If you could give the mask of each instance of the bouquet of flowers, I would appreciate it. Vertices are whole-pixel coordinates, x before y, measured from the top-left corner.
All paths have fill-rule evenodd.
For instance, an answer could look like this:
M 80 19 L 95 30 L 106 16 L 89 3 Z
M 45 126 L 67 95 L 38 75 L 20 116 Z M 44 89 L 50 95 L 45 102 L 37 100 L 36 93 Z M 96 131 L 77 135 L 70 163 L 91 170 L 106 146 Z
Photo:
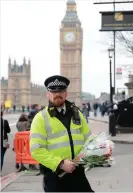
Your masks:
M 112 164 L 113 159 L 112 156 L 112 151 L 114 147 L 114 143 L 112 141 L 108 140 L 108 138 L 104 132 L 103 133 L 97 134 L 98 135 L 94 134 L 90 135 L 87 141 L 86 142 L 78 155 L 73 161 L 74 162 L 77 164 L 83 164 L 85 168 L 85 170 L 88 170 L 94 167 L 101 166 L 111 166 Z M 67 172 L 65 172 L 58 176 L 60 176 L 61 177 Z

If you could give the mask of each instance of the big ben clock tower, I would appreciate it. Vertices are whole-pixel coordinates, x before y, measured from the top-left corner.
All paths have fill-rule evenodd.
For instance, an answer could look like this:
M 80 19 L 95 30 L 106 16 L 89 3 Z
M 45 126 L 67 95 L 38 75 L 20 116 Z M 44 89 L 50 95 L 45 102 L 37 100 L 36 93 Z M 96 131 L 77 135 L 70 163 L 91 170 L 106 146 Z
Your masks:
M 68 99 L 73 102 L 75 102 L 76 105 L 80 107 L 81 106 L 81 102 L 82 82 L 82 49 L 83 35 L 83 31 L 81 25 L 81 23 L 78 17 L 76 8 L 76 4 L 74 0 L 67 0 L 67 8 L 65 16 L 63 20 L 62 21 L 60 31 L 60 74 L 69 78 L 71 82 L 69 87 L 68 90 Z

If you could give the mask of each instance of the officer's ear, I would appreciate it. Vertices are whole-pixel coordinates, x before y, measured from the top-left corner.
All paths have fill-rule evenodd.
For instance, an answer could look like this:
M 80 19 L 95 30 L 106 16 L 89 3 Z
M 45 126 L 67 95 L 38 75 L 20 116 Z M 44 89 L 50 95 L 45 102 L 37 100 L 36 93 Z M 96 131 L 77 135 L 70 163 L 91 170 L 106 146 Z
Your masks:
M 65 97 L 67 97 L 67 89 L 65 92 Z

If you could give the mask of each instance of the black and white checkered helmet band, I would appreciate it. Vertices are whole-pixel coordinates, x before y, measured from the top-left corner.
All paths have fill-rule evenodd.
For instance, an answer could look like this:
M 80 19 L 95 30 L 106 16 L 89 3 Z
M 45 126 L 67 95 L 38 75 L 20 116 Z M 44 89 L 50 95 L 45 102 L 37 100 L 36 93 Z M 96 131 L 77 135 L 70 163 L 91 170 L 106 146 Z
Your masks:
M 57 86 L 63 86 L 67 87 L 67 84 L 65 82 L 61 81 L 60 82 L 57 78 L 55 81 L 49 83 L 47 87 L 47 88 L 52 87 L 57 87 L 55 86 L 59 87 Z

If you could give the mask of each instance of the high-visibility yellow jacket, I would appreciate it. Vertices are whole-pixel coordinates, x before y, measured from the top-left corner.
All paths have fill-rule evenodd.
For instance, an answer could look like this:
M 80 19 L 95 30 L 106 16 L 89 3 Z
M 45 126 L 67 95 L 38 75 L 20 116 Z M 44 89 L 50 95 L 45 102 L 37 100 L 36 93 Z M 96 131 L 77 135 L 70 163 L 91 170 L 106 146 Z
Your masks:
M 56 170 L 60 162 L 65 159 L 70 158 L 71 160 L 71 150 L 68 133 L 67 134 L 67 130 L 65 127 L 56 117 L 51 117 L 49 114 L 47 106 L 46 108 L 36 114 L 31 125 L 30 136 L 30 148 L 31 156 L 38 162 L 53 171 L 57 171 Z M 79 125 L 74 124 L 72 120 L 71 121 L 70 128 L 74 146 L 74 150 L 75 156 L 79 153 L 85 142 L 88 137 L 90 136 L 91 132 L 82 114 L 79 112 L 80 117 L 81 121 L 81 124 Z

